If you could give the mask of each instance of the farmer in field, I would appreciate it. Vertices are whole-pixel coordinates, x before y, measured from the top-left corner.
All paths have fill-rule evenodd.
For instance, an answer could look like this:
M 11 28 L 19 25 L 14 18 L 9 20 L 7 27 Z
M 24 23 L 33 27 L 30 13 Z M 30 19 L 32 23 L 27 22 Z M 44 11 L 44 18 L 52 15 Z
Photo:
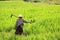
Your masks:
M 24 23 L 32 23 L 30 22 L 29 22 L 23 19 L 22 15 L 19 15 L 15 25 L 15 30 L 16 30 L 15 34 L 18 35 L 18 34 L 21 35 L 23 34 L 23 29 Z

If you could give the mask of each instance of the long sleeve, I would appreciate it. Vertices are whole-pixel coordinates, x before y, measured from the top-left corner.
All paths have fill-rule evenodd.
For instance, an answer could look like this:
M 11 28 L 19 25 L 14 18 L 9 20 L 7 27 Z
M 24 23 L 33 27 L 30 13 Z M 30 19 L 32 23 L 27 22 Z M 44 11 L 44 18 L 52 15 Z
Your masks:
M 25 23 L 31 23 L 29 21 L 25 20 L 22 21 Z

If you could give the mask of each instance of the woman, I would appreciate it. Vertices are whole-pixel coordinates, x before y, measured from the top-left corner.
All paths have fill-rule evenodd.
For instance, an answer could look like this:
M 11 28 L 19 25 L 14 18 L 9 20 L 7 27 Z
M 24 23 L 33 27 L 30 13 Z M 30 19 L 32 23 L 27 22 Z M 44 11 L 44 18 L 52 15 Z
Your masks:
M 15 30 L 16 30 L 15 34 L 18 35 L 18 34 L 22 35 L 23 33 L 23 29 L 24 23 L 32 23 L 30 22 L 29 22 L 23 19 L 22 15 L 19 15 L 15 25 Z

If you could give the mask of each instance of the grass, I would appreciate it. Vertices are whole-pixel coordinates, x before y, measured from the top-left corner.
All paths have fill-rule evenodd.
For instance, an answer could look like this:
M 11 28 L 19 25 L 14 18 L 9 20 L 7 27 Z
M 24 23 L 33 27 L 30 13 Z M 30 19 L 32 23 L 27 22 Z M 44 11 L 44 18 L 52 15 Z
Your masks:
M 0 2 L 0 40 L 16 40 L 14 39 L 21 40 L 60 40 L 60 5 L 47 5 L 38 3 L 34 3 L 22 2 L 20 2 L 16 1 L 18 2 L 13 1 L 15 2 L 9 1 L 11 2 Z M 35 22 L 31 24 L 29 24 L 29 23 L 24 25 L 24 35 L 20 36 L 21 35 L 17 35 L 15 39 L 15 35 L 14 32 L 15 32 L 14 28 L 15 22 L 17 18 L 13 17 L 11 19 L 10 15 L 13 14 L 14 14 L 18 16 L 20 14 L 22 14 L 24 19 L 26 20 L 33 21 Z

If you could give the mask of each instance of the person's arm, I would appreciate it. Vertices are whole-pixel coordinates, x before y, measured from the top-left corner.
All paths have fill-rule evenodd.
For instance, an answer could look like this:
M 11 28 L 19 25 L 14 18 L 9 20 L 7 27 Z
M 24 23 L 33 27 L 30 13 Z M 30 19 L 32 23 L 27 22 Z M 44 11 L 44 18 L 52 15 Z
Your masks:
M 32 23 L 26 20 L 23 20 L 24 23 Z

